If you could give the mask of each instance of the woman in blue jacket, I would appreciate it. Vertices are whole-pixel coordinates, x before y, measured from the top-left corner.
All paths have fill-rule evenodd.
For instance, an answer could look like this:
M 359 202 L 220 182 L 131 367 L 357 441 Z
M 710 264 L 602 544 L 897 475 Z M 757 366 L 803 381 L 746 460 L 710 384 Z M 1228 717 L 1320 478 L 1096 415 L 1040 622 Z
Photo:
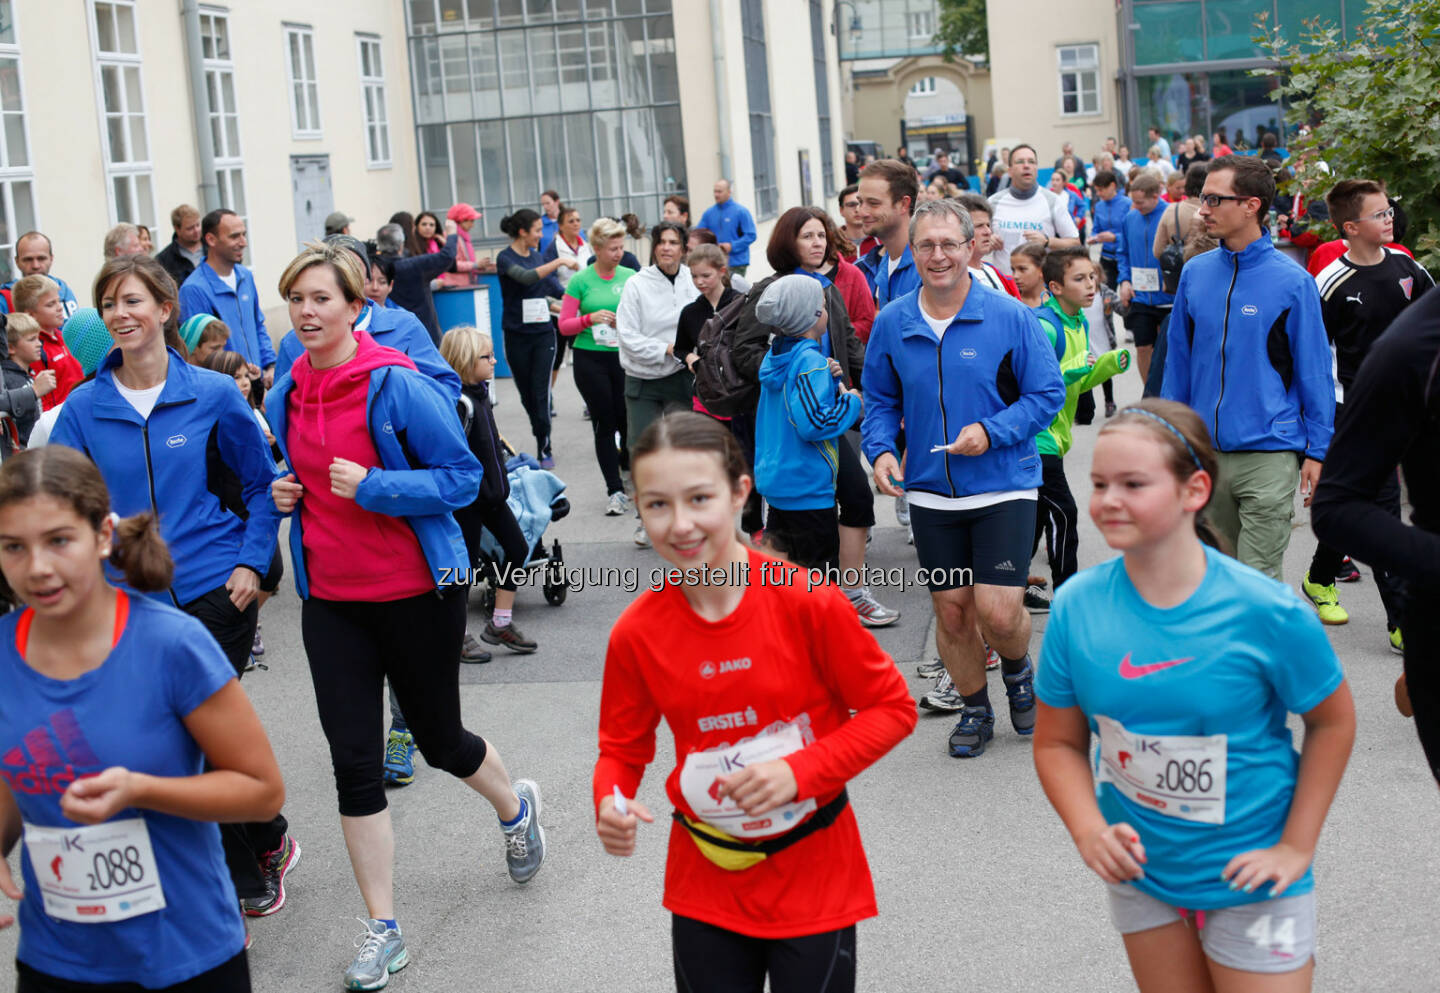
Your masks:
M 114 510 L 124 517 L 148 510 L 157 516 L 176 565 L 173 581 L 158 597 L 202 621 L 239 675 L 246 669 L 256 629 L 261 578 L 270 569 L 279 525 L 267 492 L 276 472 L 269 447 L 255 417 L 229 377 L 190 365 L 166 340 L 178 344 L 176 287 L 161 265 L 148 255 L 131 255 L 109 260 L 95 279 L 93 300 L 115 343 L 92 379 L 71 392 L 50 440 L 80 450 L 96 462 L 109 488 Z M 280 815 L 265 823 L 225 826 L 222 833 L 228 863 L 243 910 L 252 917 L 272 914 L 284 906 L 284 876 L 298 860 L 300 848 L 287 833 L 287 821 Z M 248 519 L 243 520 L 224 505 L 222 479 L 226 469 L 240 480 Z
M 290 544 L 302 612 L 302 631 L 319 713 L 334 764 L 342 829 L 366 910 L 366 930 L 344 980 L 348 989 L 378 990 L 409 959 L 395 914 L 393 890 L 394 839 L 383 783 L 381 683 L 388 678 L 426 762 L 453 774 L 491 802 L 500 818 L 510 876 L 523 884 L 539 870 L 545 854 L 538 786 L 525 779 L 512 784 L 498 753 L 461 723 L 458 678 L 466 615 L 467 556 L 453 512 L 473 502 L 483 473 L 461 430 L 455 407 L 402 355 L 352 328 L 364 305 L 362 268 L 351 252 L 317 243 L 298 255 L 281 277 L 280 288 L 304 351 L 267 397 L 267 415 L 290 472 L 272 485 L 275 506 L 292 517 Z

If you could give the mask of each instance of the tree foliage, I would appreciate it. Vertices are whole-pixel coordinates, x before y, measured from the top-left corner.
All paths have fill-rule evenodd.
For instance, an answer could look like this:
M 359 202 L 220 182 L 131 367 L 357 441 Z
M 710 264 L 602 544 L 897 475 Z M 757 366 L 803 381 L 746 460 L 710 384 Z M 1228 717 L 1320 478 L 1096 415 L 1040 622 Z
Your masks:
M 1366 23 L 1346 39 L 1335 25 L 1318 20 L 1305 22 L 1297 34 L 1298 45 L 1261 22 L 1261 45 L 1278 66 L 1255 73 L 1278 77 L 1277 97 L 1286 99 L 1288 124 L 1308 127 L 1308 133 L 1289 142 L 1295 181 L 1313 200 L 1343 178 L 1373 178 L 1384 182 L 1392 197 L 1398 197 L 1410 223 L 1404 241 L 1430 271 L 1440 270 L 1440 0 L 1369 0 Z M 1330 171 L 1319 168 L 1323 159 Z
M 958 55 L 979 57 L 988 63 L 989 55 L 986 0 L 939 0 L 939 20 L 935 41 L 944 46 L 943 56 L 949 61 Z

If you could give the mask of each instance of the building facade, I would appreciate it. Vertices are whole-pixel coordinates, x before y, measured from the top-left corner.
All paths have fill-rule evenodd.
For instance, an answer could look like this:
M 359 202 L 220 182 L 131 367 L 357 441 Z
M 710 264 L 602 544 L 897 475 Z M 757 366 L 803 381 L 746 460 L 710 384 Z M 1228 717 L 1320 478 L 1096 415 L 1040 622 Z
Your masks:
M 228 206 L 247 219 L 250 259 L 265 306 L 280 303 L 274 282 L 301 242 L 322 234 L 324 217 L 334 208 L 356 216 L 355 230 L 371 232 L 395 210 L 417 208 L 419 187 L 408 94 L 403 11 L 389 0 L 311 0 L 304 5 L 271 0 L 198 7 L 205 128 L 197 128 L 185 23 L 180 4 L 129 0 L 83 0 L 46 4 L 0 0 L 0 133 L 0 265 L 9 277 L 14 238 L 35 228 L 52 237 L 56 272 L 88 303 L 90 281 L 101 265 L 103 233 L 119 220 L 150 226 L 157 251 L 171 240 L 170 210 L 183 202 L 205 209 L 203 186 L 209 186 L 213 206 Z M 214 160 L 214 173 L 202 176 L 201 158 Z
M 755 260 L 761 259 L 768 224 L 785 205 L 823 202 L 841 175 L 840 92 L 831 0 L 544 0 L 526 3 L 483 0 L 409 0 L 405 7 L 423 204 L 440 212 L 459 199 L 476 204 L 486 215 L 471 236 L 501 242 L 500 218 L 522 207 L 537 208 L 540 194 L 551 189 L 579 208 L 583 219 L 633 212 L 648 226 L 660 219 L 664 197 L 677 193 L 691 198 L 694 222 L 712 201 L 711 188 L 719 177 L 731 179 L 735 199 L 750 208 L 762 232 Z

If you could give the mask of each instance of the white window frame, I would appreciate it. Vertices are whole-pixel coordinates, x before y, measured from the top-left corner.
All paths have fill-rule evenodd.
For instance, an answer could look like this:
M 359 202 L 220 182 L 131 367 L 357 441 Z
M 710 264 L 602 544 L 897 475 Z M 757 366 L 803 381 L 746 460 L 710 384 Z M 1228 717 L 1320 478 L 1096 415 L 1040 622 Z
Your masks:
M 15 36 L 14 42 L 0 44 L 0 59 L 14 59 L 17 83 L 20 95 L 22 131 L 27 151 L 27 166 L 8 166 L 9 154 L 3 126 L 0 126 L 0 203 L 3 207 L 9 241 L 0 243 L 0 252 L 7 256 L 12 275 L 17 275 L 14 271 L 14 241 L 27 231 L 25 227 L 17 223 L 14 201 L 14 185 L 22 182 L 30 184 L 30 211 L 36 231 L 41 229 L 41 221 L 35 187 L 34 148 L 29 129 L 28 104 L 21 54 L 21 34 L 15 10 L 19 0 L 13 0 L 8 5 L 11 10 Z
M 933 96 L 937 93 L 936 80 L 935 76 L 917 78 L 908 92 L 908 96 L 920 97 Z
M 205 57 L 202 64 L 209 91 L 212 79 L 214 92 L 223 100 L 223 81 L 228 77 L 232 93 L 238 94 L 234 116 L 236 128 L 236 148 L 229 148 L 226 139 L 226 112 L 223 107 L 209 106 L 211 134 L 207 137 L 214 141 L 217 120 L 219 124 L 218 133 L 227 147 L 213 147 L 216 173 L 215 180 L 220 193 L 221 206 L 233 210 L 244 219 L 248 218 L 249 200 L 245 182 L 244 158 L 239 135 L 238 90 L 235 79 L 232 37 L 229 32 L 228 9 L 206 6 L 200 8 L 202 35 L 202 51 L 207 19 L 211 22 L 212 29 L 223 25 L 225 38 L 229 51 L 227 57 Z M 237 185 L 240 193 L 239 206 L 245 209 L 237 209 L 234 194 Z
M 317 140 L 323 138 L 323 130 L 313 28 L 308 25 L 284 23 L 283 30 L 287 90 L 292 126 L 292 137 L 297 140 Z M 302 63 L 308 58 L 308 67 L 303 64 L 297 65 L 294 57 L 297 51 Z M 300 89 L 310 98 L 308 107 L 301 98 Z
M 935 14 L 933 10 L 923 10 L 919 11 L 910 11 L 906 13 L 907 35 L 910 40 L 919 40 L 930 41 L 935 36 Z
M 1100 47 L 1098 43 L 1081 43 L 1056 46 L 1059 115 L 1066 118 L 1100 116 L 1104 113 L 1100 76 Z M 1067 96 L 1074 96 L 1076 103 L 1076 110 L 1067 112 L 1065 101 Z M 1086 109 L 1085 102 L 1086 95 L 1093 95 L 1094 109 Z M 1093 88 L 1084 86 L 1084 76 L 1088 73 L 1093 81 Z M 1073 54 L 1073 60 L 1068 66 L 1064 60 L 1067 52 Z
M 153 241 L 160 241 L 163 233 L 159 228 L 159 209 L 154 186 L 153 147 L 148 126 L 148 116 L 144 93 L 143 56 L 139 26 L 140 14 L 135 0 L 88 0 L 87 9 L 104 166 L 109 224 L 124 222 L 143 224 L 151 230 Z M 115 9 L 129 8 L 135 29 L 135 53 L 101 51 L 97 8 L 101 4 Z M 112 147 L 108 121 L 112 115 L 106 109 L 104 79 L 105 69 L 113 69 L 119 75 L 119 115 L 125 123 L 123 131 L 127 148 L 118 150 L 125 160 L 117 160 L 117 150 Z M 129 146 L 131 117 L 137 113 L 129 106 L 128 88 L 125 84 L 125 73 L 132 68 L 137 76 L 142 104 L 138 112 L 146 153 L 145 158 L 135 158 Z M 123 180 L 129 188 L 130 201 L 134 209 L 133 216 L 121 216 L 115 190 L 117 180 Z M 151 216 L 141 214 L 141 184 L 148 187 Z
M 387 169 L 393 166 L 393 150 L 391 139 L 381 37 L 373 34 L 356 34 L 357 70 L 359 75 L 361 110 L 364 133 L 363 137 L 367 169 Z M 365 52 L 367 46 L 373 46 L 373 66 L 379 70 L 379 75 L 365 75 Z M 371 158 L 372 140 L 377 134 L 383 137 L 383 157 Z M 377 119 L 372 118 L 371 107 L 378 109 L 381 116 Z

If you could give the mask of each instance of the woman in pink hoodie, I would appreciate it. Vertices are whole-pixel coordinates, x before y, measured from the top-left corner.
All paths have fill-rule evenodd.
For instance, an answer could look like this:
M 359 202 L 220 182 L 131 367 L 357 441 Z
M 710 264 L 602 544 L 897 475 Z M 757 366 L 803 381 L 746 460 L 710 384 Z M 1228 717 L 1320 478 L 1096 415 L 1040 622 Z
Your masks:
M 446 286 L 457 286 L 461 287 L 473 285 L 476 280 L 474 273 L 480 268 L 476 261 L 476 256 L 470 233 L 476 222 L 482 215 L 477 209 L 466 203 L 461 202 L 454 205 L 447 211 L 447 219 L 454 223 L 458 237 L 456 254 L 457 260 L 456 271 L 443 274 L 439 281 Z
M 545 857 L 538 786 L 525 779 L 512 784 L 497 751 L 461 723 L 458 683 L 459 658 L 465 627 L 468 559 L 453 513 L 476 498 L 482 472 L 464 437 L 455 409 L 405 355 L 352 328 L 364 305 L 363 277 L 357 257 L 341 247 L 317 244 L 300 253 L 281 277 L 280 288 L 304 351 L 267 397 L 267 416 L 291 473 L 273 483 L 272 494 L 279 513 L 293 515 L 289 541 L 302 608 L 302 633 L 323 730 L 329 743 L 339 796 L 340 822 L 366 910 L 366 933 L 344 979 L 349 989 L 377 989 L 408 960 L 393 903 L 394 838 L 383 786 L 383 681 L 388 678 L 421 753 L 430 765 L 451 773 L 490 801 L 500 819 L 510 876 L 527 883 Z

